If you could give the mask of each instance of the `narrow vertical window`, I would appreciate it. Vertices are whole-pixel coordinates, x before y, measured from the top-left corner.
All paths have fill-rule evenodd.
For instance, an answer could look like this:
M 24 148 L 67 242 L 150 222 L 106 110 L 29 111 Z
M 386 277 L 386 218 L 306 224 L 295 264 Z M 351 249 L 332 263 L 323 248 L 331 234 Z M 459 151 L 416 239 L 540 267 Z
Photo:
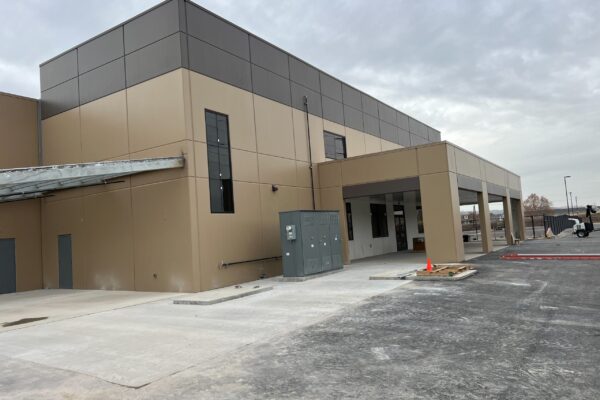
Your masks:
M 206 132 L 208 166 L 209 180 L 210 201 L 211 213 L 234 213 L 233 185 L 232 182 L 230 148 L 228 119 L 227 115 L 205 110 Z
M 418 232 L 420 234 L 424 234 L 423 215 L 421 206 L 417 206 L 416 208 L 417 210 L 417 214 Z
M 370 204 L 371 215 L 372 233 L 372 238 L 388 237 L 387 213 L 385 204 Z
M 351 204 L 350 202 L 346 202 L 346 216 L 347 224 L 348 236 L 348 240 L 352 240 L 354 239 L 353 234 L 353 228 L 352 213 Z
M 325 158 L 336 159 L 342 159 L 346 158 L 346 148 L 345 137 L 331 133 L 324 131 Z

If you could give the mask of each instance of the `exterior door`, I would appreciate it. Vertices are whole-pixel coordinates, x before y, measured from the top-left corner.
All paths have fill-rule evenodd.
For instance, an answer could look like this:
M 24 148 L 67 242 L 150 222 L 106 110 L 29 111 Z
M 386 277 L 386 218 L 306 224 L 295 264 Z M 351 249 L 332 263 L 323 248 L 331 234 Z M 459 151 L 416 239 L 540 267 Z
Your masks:
M 0 294 L 11 293 L 16 292 L 16 266 L 15 243 L 15 239 L 0 239 Z
M 71 234 L 58 235 L 59 280 L 59 288 L 64 289 L 73 289 L 72 266 L 72 255 Z
M 407 242 L 406 227 L 404 211 L 404 206 L 395 206 L 395 208 L 400 208 L 397 210 L 395 210 L 394 215 L 396 236 L 397 246 L 397 251 L 402 251 L 408 249 Z

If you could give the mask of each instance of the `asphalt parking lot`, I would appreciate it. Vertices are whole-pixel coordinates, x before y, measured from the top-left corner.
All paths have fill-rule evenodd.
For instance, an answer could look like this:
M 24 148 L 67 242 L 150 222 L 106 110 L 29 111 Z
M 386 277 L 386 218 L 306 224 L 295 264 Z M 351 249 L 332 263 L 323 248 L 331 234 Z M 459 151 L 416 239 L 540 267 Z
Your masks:
M 597 253 L 600 246 L 600 231 L 585 239 L 567 238 L 533 241 L 473 260 L 480 272 L 473 277 L 459 282 L 414 282 L 398 285 L 374 286 L 356 302 L 346 300 L 305 324 L 206 357 L 199 354 L 190 366 L 136 388 L 109 382 L 89 374 L 11 357 L 1 352 L 0 398 L 23 398 L 268 399 L 600 399 L 600 351 L 600 261 L 506 261 L 498 258 L 504 252 L 559 253 Z M 343 282 L 357 292 L 361 285 L 338 274 L 313 283 L 326 291 Z M 43 330 L 66 322 L 59 322 L 0 334 L 0 350 L 7 347 L 6 335 L 37 328 L 40 342 L 46 340 Z M 147 304 L 119 310 L 122 318 L 140 318 L 139 313 L 153 311 Z M 258 298 L 234 300 L 240 305 L 256 303 Z M 180 340 L 175 336 L 166 336 L 162 339 L 173 344 Z M 116 351 L 111 357 L 115 367 L 120 361 Z M 95 329 L 91 320 L 79 329 Z M 372 264 L 371 268 L 380 270 L 393 267 Z M 365 281 L 364 285 L 381 285 L 381 281 Z M 366 277 L 354 271 L 354 280 Z M 188 343 L 188 351 L 193 354 L 193 343 Z M 141 341 L 145 332 L 138 332 Z M 95 344 L 89 343 L 90 352 Z

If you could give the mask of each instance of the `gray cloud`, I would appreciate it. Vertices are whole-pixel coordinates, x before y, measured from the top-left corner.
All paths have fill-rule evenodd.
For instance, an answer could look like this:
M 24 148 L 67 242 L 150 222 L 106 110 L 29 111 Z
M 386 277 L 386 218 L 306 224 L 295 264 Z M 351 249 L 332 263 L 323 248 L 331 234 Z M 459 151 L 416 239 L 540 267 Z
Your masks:
M 342 0 L 321 2 L 250 0 L 205 0 L 200 4 L 332 74 L 441 130 L 444 138 L 522 175 L 524 191 L 546 195 L 558 205 L 565 204 L 562 175 L 574 175 L 569 186 L 580 203 L 600 203 L 599 150 L 596 142 L 600 137 L 600 23 L 600 1 L 516 1 L 432 0 L 414 1 L 380 0 L 376 2 Z M 0 90 L 38 97 L 39 89 L 37 64 L 153 5 L 156 1 L 129 0 L 47 1 L 22 0 L 18 2 L 0 2 Z

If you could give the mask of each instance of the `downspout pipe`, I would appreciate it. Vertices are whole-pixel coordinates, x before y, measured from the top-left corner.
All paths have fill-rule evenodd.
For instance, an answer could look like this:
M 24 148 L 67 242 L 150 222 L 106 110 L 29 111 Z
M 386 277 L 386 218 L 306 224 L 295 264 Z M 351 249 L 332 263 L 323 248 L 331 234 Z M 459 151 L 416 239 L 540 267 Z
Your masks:
M 312 155 L 311 140 L 309 119 L 308 102 L 307 96 L 303 96 L 304 112 L 305 110 L 306 120 L 307 132 L 308 152 L 309 164 L 310 176 L 312 200 L 312 206 L 313 210 L 316 210 L 315 191 L 314 185 L 313 168 Z

